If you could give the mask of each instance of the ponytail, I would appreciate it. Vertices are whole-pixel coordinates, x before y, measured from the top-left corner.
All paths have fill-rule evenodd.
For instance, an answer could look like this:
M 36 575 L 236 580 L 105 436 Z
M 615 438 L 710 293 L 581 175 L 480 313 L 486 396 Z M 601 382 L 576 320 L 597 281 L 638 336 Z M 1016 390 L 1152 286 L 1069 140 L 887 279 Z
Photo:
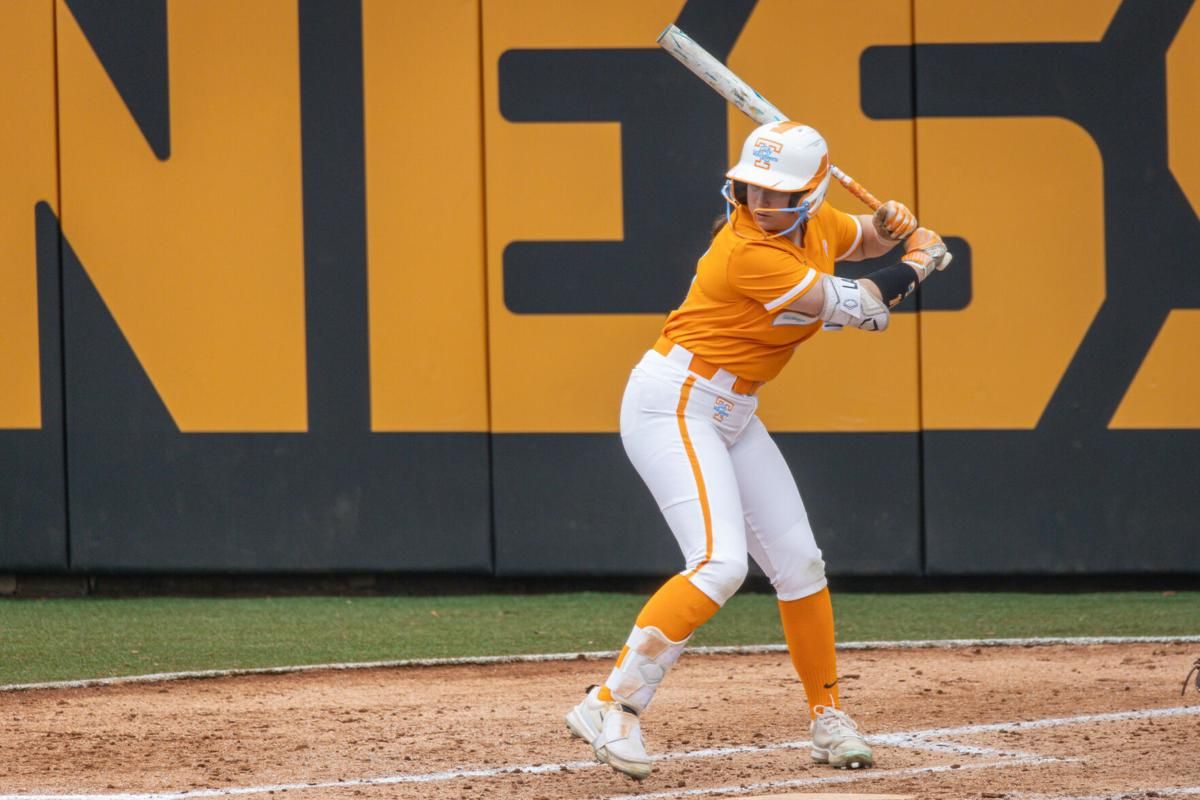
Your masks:
M 732 194 L 737 203 L 743 206 L 747 204 L 747 186 L 744 182 L 736 181 L 731 181 L 732 187 Z M 728 211 L 715 217 L 711 225 L 711 237 L 715 238 L 720 231 L 728 222 Z

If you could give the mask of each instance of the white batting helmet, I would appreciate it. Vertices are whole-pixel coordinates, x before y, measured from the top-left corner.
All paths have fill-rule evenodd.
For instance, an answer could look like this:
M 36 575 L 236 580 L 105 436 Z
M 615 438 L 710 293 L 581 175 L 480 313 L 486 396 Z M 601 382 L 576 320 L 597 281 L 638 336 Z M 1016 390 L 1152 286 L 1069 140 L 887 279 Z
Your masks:
M 745 139 L 740 159 L 725 175 L 729 179 L 772 190 L 790 192 L 807 192 L 803 199 L 808 205 L 808 216 L 814 214 L 823 201 L 831 179 L 830 162 L 826 142 L 814 128 L 795 122 L 783 121 L 768 123 L 757 128 Z

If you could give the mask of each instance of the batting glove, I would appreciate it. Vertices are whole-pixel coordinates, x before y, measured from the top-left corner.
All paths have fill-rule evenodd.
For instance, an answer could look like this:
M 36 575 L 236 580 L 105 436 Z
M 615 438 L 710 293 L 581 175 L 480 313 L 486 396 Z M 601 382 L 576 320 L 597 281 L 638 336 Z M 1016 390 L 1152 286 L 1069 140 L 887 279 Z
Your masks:
M 935 269 L 942 270 L 950 263 L 952 257 L 942 239 L 936 232 L 925 228 L 917 228 L 909 238 L 906 247 L 907 251 L 901 261 L 917 270 L 919 277 L 922 281 Z
M 898 201 L 890 200 L 881 205 L 874 213 L 873 222 L 876 230 L 882 238 L 892 241 L 898 241 L 911 235 L 918 227 L 918 221 L 910 209 Z

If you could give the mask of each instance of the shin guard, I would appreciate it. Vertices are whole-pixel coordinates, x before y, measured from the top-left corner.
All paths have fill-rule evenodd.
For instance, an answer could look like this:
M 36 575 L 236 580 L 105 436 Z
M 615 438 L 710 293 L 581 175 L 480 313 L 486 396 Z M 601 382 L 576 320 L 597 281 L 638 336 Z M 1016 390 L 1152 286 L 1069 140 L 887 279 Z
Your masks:
M 615 700 L 641 713 L 649 704 L 662 680 L 681 654 L 689 637 L 677 642 L 669 639 L 655 626 L 642 627 L 634 626 L 626 645 L 628 649 L 605 683 Z

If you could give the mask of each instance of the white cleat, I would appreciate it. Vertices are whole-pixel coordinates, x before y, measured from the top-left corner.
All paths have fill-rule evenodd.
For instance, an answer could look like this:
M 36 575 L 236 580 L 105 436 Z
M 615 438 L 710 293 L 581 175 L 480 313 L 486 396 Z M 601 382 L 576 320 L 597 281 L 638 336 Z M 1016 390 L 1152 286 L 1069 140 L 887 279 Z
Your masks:
M 641 736 L 639 719 L 632 709 L 619 703 L 602 701 L 597 698 L 600 686 L 589 687 L 586 697 L 565 716 L 566 725 L 572 734 L 590 743 L 598 759 L 615 769 L 637 780 L 643 780 L 651 774 L 652 766 Z
M 814 709 L 818 716 L 811 722 L 811 758 L 818 763 L 826 763 L 834 767 L 851 769 L 868 768 L 873 766 L 873 755 L 871 749 L 857 729 L 856 725 L 847 714 L 835 708 L 817 705 Z

